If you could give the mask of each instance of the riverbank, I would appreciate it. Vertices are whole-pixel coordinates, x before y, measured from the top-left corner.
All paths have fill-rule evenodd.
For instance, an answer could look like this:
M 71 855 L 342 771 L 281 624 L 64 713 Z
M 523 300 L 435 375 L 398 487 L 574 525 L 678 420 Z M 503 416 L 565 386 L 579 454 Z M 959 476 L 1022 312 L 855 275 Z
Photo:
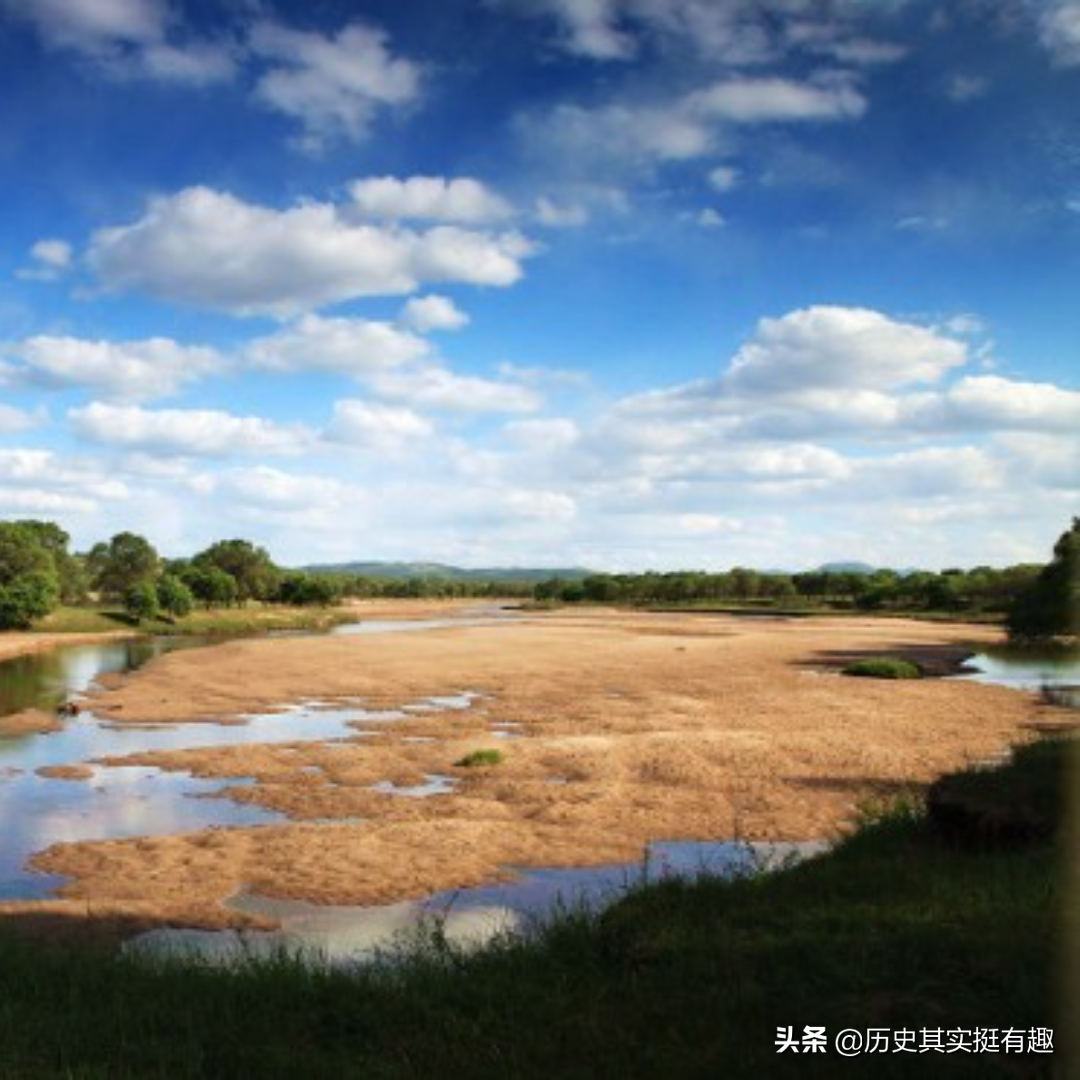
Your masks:
M 34 860 L 36 868 L 72 878 L 58 900 L 3 909 L 81 918 L 87 909 L 159 914 L 162 923 L 195 925 L 236 924 L 223 902 L 240 891 L 333 904 L 373 904 L 501 879 L 507 866 L 566 866 L 636 861 L 650 839 L 727 839 L 809 840 L 837 835 L 862 800 L 908 790 L 968 761 L 993 757 L 1048 713 L 1034 698 L 998 688 L 931 679 L 899 684 L 845 678 L 827 669 L 838 653 L 946 649 L 995 639 L 991 630 L 865 619 L 773 622 L 591 611 L 557 614 L 499 626 L 391 634 L 244 641 L 164 656 L 95 698 L 94 710 L 118 724 L 231 718 L 307 698 L 386 710 L 447 693 L 476 692 L 467 707 L 440 714 L 414 710 L 394 723 L 362 724 L 355 739 L 333 743 L 297 742 L 156 752 L 113 760 L 112 764 L 147 765 L 222 781 L 251 778 L 228 789 L 232 799 L 285 813 L 292 823 L 141 839 L 57 845 Z M 450 794 L 407 799 L 392 792 L 433 775 L 453 777 Z M 471 769 L 459 764 L 474 750 L 501 749 L 500 763 Z
M 746 880 L 669 881 L 640 888 L 603 913 L 564 912 L 531 937 L 504 940 L 469 956 L 451 949 L 434 930 L 391 966 L 342 971 L 287 959 L 249 960 L 226 970 L 178 961 L 156 962 L 103 951 L 46 948 L 0 935 L 0 1071 L 11 1076 L 154 1075 L 188 1077 L 373 1075 L 386 1077 L 717 1076 L 731 1077 L 873 1075 L 883 1077 L 926 1075 L 961 1077 L 1070 1075 L 1065 1053 L 1073 988 L 1059 984 L 1059 959 L 1065 952 L 1061 913 L 1070 909 L 1064 871 L 1077 834 L 1006 847 L 957 848 L 939 838 L 917 801 L 885 812 L 826 855 L 790 869 Z M 842 1029 L 873 1030 L 889 1047 L 843 1067 L 833 1041 Z M 798 1045 L 807 1025 L 823 1026 L 828 1046 L 822 1054 L 777 1053 L 777 1033 L 790 1030 Z M 960 1043 L 957 1052 L 895 1053 L 901 1032 L 910 1032 L 916 1046 Z M 1003 791 L 1025 789 L 1015 777 L 1023 762 L 999 767 Z M 1032 1051 L 1032 1032 L 1052 1028 L 1054 1054 Z M 998 1037 L 994 1052 L 973 1052 L 975 1028 Z M 1020 1052 L 1005 1048 L 999 1037 L 1007 1029 L 1020 1035 Z

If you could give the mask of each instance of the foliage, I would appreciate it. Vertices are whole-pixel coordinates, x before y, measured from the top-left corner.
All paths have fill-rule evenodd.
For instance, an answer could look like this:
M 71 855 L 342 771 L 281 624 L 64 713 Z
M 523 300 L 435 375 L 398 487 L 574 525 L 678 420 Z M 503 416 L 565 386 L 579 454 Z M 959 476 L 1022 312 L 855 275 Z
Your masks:
M 152 581 L 144 580 L 136 583 L 127 590 L 124 596 L 124 607 L 128 614 L 138 622 L 156 619 L 160 612 L 157 589 Z
M 206 607 L 228 607 L 236 604 L 238 597 L 238 585 L 232 575 L 214 565 L 189 564 L 181 569 L 179 576 L 195 598 Z
M 159 580 L 156 587 L 158 603 L 162 611 L 176 618 L 182 618 L 190 614 L 194 605 L 194 598 L 191 590 L 181 579 L 172 574 L 165 574 Z
M 280 574 L 266 550 L 242 539 L 219 541 L 194 557 L 193 562 L 196 566 L 216 568 L 230 575 L 236 583 L 237 597 L 240 602 L 271 599 L 276 591 Z
M 109 543 L 99 543 L 92 548 L 87 557 L 87 566 L 94 588 L 107 598 L 123 598 L 137 584 L 154 581 L 159 571 L 160 561 L 157 551 L 145 537 L 129 532 L 122 532 L 113 536 Z
M 499 765 L 503 760 L 503 753 L 497 749 L 479 749 L 469 753 L 454 763 L 458 767 L 477 767 Z
M 848 665 L 843 669 L 843 673 L 852 676 L 882 679 L 917 679 L 922 677 L 922 671 L 918 665 L 909 661 L 898 658 L 888 657 L 869 658 L 856 661 Z
M 46 523 L 24 522 L 0 522 L 0 629 L 25 629 L 35 620 L 47 614 L 60 602 L 60 576 L 57 570 L 55 552 L 47 545 L 53 537 L 37 527 Z
M 34 571 L 20 576 L 6 585 L 0 585 L 0 629 L 28 629 L 34 621 L 48 614 L 55 608 L 59 600 L 59 587 L 55 573 Z
M 888 611 L 949 612 L 972 614 L 1002 613 L 1039 572 L 1039 567 L 1023 565 L 1002 569 L 981 566 L 968 571 L 949 569 L 941 572 L 880 570 L 869 572 L 822 570 L 791 574 L 758 571 L 743 567 L 715 573 L 697 571 L 653 572 L 630 574 L 593 574 L 580 581 L 553 578 L 535 585 L 532 598 L 543 603 L 549 601 L 654 605 L 727 604 L 765 607 L 791 605 L 807 610 L 830 608 Z
M 1008 627 L 1011 636 L 1017 638 L 1080 637 L 1080 518 L 1074 518 L 1071 527 L 1056 541 L 1051 562 L 1043 568 L 1036 579 L 1016 597 L 1008 612 Z
M 299 572 L 284 576 L 279 585 L 276 598 L 278 602 L 300 606 L 315 606 L 328 607 L 340 601 L 342 594 L 342 583 L 333 577 Z

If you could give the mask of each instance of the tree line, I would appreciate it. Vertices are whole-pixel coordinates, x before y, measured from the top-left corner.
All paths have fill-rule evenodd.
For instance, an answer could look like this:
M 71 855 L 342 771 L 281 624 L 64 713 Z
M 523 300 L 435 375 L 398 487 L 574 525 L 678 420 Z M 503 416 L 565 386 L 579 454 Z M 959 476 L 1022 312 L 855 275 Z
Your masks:
M 288 570 L 275 564 L 266 550 L 244 539 L 221 540 L 187 559 L 164 559 L 146 537 L 124 531 L 80 554 L 71 553 L 69 535 L 53 522 L 34 520 L 0 522 L 0 629 L 27 628 L 62 604 L 77 605 L 92 599 L 122 604 L 135 620 L 186 616 L 197 606 L 220 608 L 256 602 L 328 607 L 346 598 L 481 598 L 514 597 L 545 602 L 651 605 L 734 604 L 776 607 L 791 604 L 873 611 L 914 611 L 1005 615 L 1010 630 L 1016 637 L 1076 636 L 1080 609 L 1080 519 L 1076 519 L 1055 545 L 1051 563 L 903 573 L 887 569 L 868 573 L 822 570 L 794 573 L 764 572 L 742 567 L 718 573 L 696 571 L 590 575 L 580 580 L 552 579 L 540 582 L 491 582 L 430 577 L 390 580 L 358 574 Z

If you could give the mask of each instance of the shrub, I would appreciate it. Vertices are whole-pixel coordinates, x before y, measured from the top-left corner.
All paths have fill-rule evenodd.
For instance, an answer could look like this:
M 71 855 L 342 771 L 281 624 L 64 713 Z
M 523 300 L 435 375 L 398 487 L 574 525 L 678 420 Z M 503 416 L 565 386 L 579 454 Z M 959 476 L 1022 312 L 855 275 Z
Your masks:
M 160 612 L 157 591 L 153 582 L 149 581 L 142 581 L 131 586 L 124 595 L 124 604 L 126 612 L 138 622 L 157 618 Z
M 166 574 L 158 581 L 156 589 L 158 604 L 162 610 L 175 618 L 182 618 L 190 614 L 194 605 L 194 597 L 187 585 L 179 578 L 170 574 Z
M 852 676 L 885 679 L 917 679 L 922 677 L 922 671 L 917 664 L 903 659 L 888 657 L 859 660 L 843 668 L 843 673 Z
M 460 767 L 475 767 L 497 765 L 503 761 L 503 753 L 497 749 L 480 749 L 466 755 L 454 763 Z

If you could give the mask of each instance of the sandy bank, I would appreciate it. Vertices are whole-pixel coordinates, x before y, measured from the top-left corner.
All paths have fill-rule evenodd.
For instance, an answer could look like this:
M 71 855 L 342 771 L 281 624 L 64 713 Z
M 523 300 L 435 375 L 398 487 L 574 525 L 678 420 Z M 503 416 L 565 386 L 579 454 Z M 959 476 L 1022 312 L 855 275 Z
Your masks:
M 62 646 L 92 643 L 136 636 L 134 631 L 119 630 L 87 633 L 0 632 L 0 661 L 48 650 Z
M 62 725 L 57 716 L 32 708 L 0 717 L 0 736 L 11 737 L 34 734 L 42 734 L 60 730 Z
M 216 778 L 255 777 L 255 785 L 233 788 L 233 797 L 286 812 L 296 823 L 145 839 L 58 845 L 36 859 L 37 868 L 73 877 L 62 896 L 118 910 L 133 904 L 140 919 L 158 908 L 169 921 L 236 921 L 217 905 L 240 889 L 342 905 L 383 902 L 496 879 L 510 866 L 572 865 L 634 860 L 649 839 L 809 839 L 836 833 L 862 799 L 890 794 L 1005 748 L 1044 710 L 1033 698 L 994 687 L 938 680 L 898 683 L 846 678 L 823 669 L 839 652 L 901 652 L 996 640 L 993 628 L 863 619 L 752 621 L 734 618 L 586 612 L 552 615 L 526 623 L 410 634 L 243 641 L 164 656 L 95 698 L 95 709 L 122 722 L 226 718 L 306 698 L 361 698 L 368 707 L 389 708 L 432 695 L 472 689 L 485 695 L 466 711 L 414 715 L 351 741 L 160 752 L 121 759 Z M 413 785 L 432 773 L 457 777 L 452 794 L 412 800 L 371 790 L 380 780 Z M 464 752 L 498 746 L 506 757 L 501 765 L 473 770 L 454 767 Z

